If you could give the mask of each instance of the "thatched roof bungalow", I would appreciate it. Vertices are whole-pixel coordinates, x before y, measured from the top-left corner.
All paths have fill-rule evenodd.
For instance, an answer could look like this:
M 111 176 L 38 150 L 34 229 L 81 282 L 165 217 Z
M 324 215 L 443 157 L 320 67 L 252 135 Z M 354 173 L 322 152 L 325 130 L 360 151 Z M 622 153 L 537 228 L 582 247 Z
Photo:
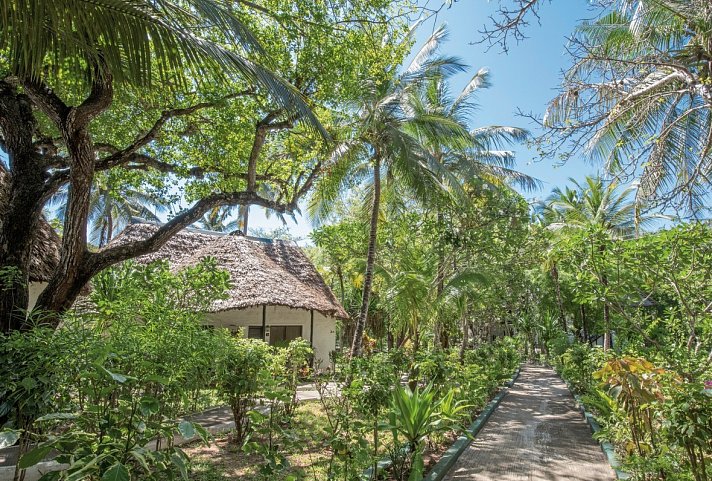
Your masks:
M 302 250 L 291 242 L 255 238 L 194 229 L 185 229 L 172 238 L 157 252 L 138 258 L 137 261 L 146 263 L 156 260 L 166 260 L 176 269 L 196 264 L 205 257 L 214 257 L 219 266 L 229 272 L 231 286 L 226 299 L 217 301 L 208 309 L 207 317 L 209 324 L 242 332 L 246 337 L 260 338 L 274 345 L 279 345 L 300 336 L 311 342 L 315 352 L 315 359 L 323 367 L 329 366 L 329 353 L 335 349 L 336 319 L 345 319 L 348 315 Z M 139 223 L 130 225 L 111 243 L 113 245 L 147 238 L 159 228 L 156 224 Z

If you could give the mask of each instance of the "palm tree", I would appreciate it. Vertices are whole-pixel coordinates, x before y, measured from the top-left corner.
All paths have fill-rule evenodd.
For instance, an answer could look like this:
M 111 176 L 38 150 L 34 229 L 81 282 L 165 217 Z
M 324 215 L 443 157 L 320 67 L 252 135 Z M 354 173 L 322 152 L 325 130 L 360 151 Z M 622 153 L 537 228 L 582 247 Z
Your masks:
M 160 219 L 157 214 L 165 212 L 166 207 L 160 200 L 153 196 L 127 185 L 123 185 L 109 173 L 106 175 L 100 175 L 95 178 L 95 183 L 90 196 L 90 208 L 88 220 L 91 226 L 90 240 L 99 247 L 107 245 L 113 237 L 135 218 L 139 218 L 159 223 Z M 65 190 L 52 197 L 49 207 L 57 206 L 54 213 L 57 219 L 63 222 L 66 214 L 67 191 Z
M 232 212 L 232 208 L 217 206 L 208 211 L 198 223 L 203 229 L 219 232 L 229 232 L 235 230 L 237 226 L 235 221 L 228 222 Z
M 361 306 L 355 327 L 351 353 L 352 358 L 360 356 L 362 339 L 368 315 L 374 268 L 383 176 L 390 182 L 408 190 L 417 198 L 426 198 L 433 190 L 443 188 L 440 178 L 449 174 L 423 147 L 417 138 L 424 132 L 444 138 L 465 138 L 467 134 L 460 125 L 444 116 L 422 112 L 414 102 L 414 94 L 418 87 L 431 78 L 460 71 L 464 68 L 456 59 L 437 55 L 437 50 L 446 33 L 444 27 L 435 31 L 403 72 L 380 84 L 366 84 L 358 110 L 358 127 L 349 140 L 340 143 L 333 152 L 327 170 L 330 176 L 322 179 L 312 197 L 310 212 L 313 218 L 320 220 L 328 216 L 336 200 L 344 188 L 367 181 L 370 194 L 370 228 Z
M 441 178 L 440 183 L 457 186 L 475 180 L 487 183 L 497 188 L 508 188 L 511 182 L 526 190 L 533 190 L 539 187 L 540 181 L 513 169 L 515 161 L 515 152 L 503 148 L 514 142 L 522 142 L 529 138 L 529 133 L 524 129 L 507 126 L 487 126 L 471 129 L 473 114 L 477 111 L 476 96 L 480 90 L 490 87 L 489 71 L 480 68 L 456 96 L 451 95 L 448 80 L 443 77 L 435 77 L 420 89 L 417 104 L 418 108 L 428 115 L 442 115 L 456 123 L 465 131 L 469 131 L 469 135 L 464 139 L 458 139 L 454 142 L 427 135 L 420 135 L 420 141 L 430 156 L 446 169 L 447 175 L 457 177 L 459 181 L 453 182 L 446 178 Z M 445 277 L 445 253 L 441 247 L 438 259 L 438 293 L 443 291 Z M 441 196 L 434 203 L 439 224 L 443 222 L 441 204 L 452 204 L 453 196 Z M 436 346 L 440 344 L 439 326 L 436 326 Z M 468 201 L 458 194 L 457 201 Z M 437 196 L 443 192 L 437 190 L 431 193 Z
M 605 181 L 599 177 L 587 177 L 582 185 L 572 178 L 573 189 L 567 188 L 563 191 L 557 188 L 553 192 L 548 201 L 551 216 L 556 216 L 549 224 L 550 230 L 581 231 L 590 233 L 593 245 L 591 252 L 592 257 L 603 255 L 606 249 L 606 239 L 620 239 L 634 235 L 652 222 L 656 215 L 640 216 L 634 198 L 635 187 L 621 188 L 616 181 Z M 611 347 L 610 329 L 611 325 L 610 304 L 605 298 L 603 303 L 604 319 L 604 350 Z M 599 269 L 597 273 L 599 281 L 605 289 L 608 285 L 608 277 L 604 269 Z M 600 235 L 605 239 L 601 242 L 596 241 L 596 235 Z
M 50 72 L 88 81 L 108 80 L 150 87 L 159 82 L 165 85 L 191 85 L 198 79 L 217 79 L 235 76 L 257 83 L 286 111 L 297 114 L 313 126 L 320 128 L 317 120 L 295 88 L 255 60 L 262 52 L 261 46 L 250 30 L 235 14 L 235 8 L 215 0 L 56 0 L 49 2 L 26 2 L 18 0 L 7 0 L 0 7 L 0 31 L 13 33 L 0 35 L 0 49 L 7 52 L 9 70 L 22 80 L 38 81 Z M 224 42 L 213 42 L 208 35 L 201 36 L 208 25 L 222 33 Z M 38 19 L 42 19 L 41 28 L 36 28 Z M 237 47 L 229 49 L 222 46 L 228 44 Z M 47 69 L 48 61 L 54 68 Z
M 555 292 L 560 327 L 565 332 L 567 328 L 564 310 L 563 298 L 561 292 L 561 284 L 559 268 L 560 256 L 557 246 L 560 239 L 555 238 L 547 238 L 548 244 L 545 249 L 543 262 L 543 266 L 551 278 Z M 552 223 L 560 222 L 560 213 L 552 208 L 552 203 L 558 199 L 568 199 L 570 203 L 575 204 L 577 201 L 577 193 L 568 187 L 563 191 L 556 187 L 546 201 L 539 201 L 534 206 L 533 222 L 537 225 L 548 230 Z M 584 306 L 581 304 L 581 309 L 584 337 L 587 338 L 586 332 Z
M 712 6 L 708 0 L 667 1 L 663 0 L 626 0 L 616 3 L 605 16 L 581 25 L 573 42 L 574 65 L 565 76 L 562 92 L 549 105 L 543 122 L 554 132 L 575 140 L 574 145 L 583 146 L 594 159 L 603 161 L 609 173 L 634 172 L 641 177 L 634 201 L 639 205 L 650 204 L 652 200 L 670 201 L 692 212 L 705 208 L 710 191 L 710 174 L 712 170 L 712 85 L 709 81 L 712 74 Z
M 482 90 L 491 87 L 489 71 L 483 68 L 477 71 L 461 91 L 455 97 L 451 94 L 448 78 L 442 76 L 433 78 L 419 91 L 418 106 L 427 115 L 441 115 L 453 122 L 469 133 L 465 138 L 447 142 L 440 137 L 422 134 L 419 138 L 431 156 L 446 167 L 448 173 L 459 177 L 461 181 L 455 185 L 476 179 L 498 187 L 505 187 L 512 183 L 525 190 L 533 190 L 539 188 L 541 183 L 536 179 L 513 169 L 515 162 L 515 152 L 506 148 L 513 143 L 526 141 L 530 136 L 527 130 L 516 127 L 495 125 L 472 128 L 473 116 L 477 109 L 476 96 Z M 440 181 L 446 182 L 447 178 Z

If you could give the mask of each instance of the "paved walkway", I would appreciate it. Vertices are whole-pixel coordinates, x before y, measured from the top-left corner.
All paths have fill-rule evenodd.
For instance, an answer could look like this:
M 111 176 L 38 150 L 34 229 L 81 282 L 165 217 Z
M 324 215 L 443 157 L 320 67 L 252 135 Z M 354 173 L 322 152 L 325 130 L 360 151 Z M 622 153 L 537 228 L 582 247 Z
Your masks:
M 613 481 L 615 476 L 597 442 L 592 439 L 590 429 L 575 406 L 575 402 L 562 380 L 549 368 L 526 364 L 522 369 L 520 376 L 471 445 L 466 449 L 446 477 L 446 481 Z

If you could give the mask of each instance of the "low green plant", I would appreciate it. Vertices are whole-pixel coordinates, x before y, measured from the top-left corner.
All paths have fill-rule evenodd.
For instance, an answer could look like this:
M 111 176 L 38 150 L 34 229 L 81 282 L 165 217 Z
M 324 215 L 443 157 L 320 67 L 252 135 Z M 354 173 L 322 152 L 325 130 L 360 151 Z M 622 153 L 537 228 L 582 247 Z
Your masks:
M 22 456 L 17 464 L 19 468 L 26 469 L 40 462 L 52 451 L 58 452 L 55 461 L 68 466 L 61 470 L 47 473 L 41 477 L 42 481 L 94 479 L 126 481 L 133 479 L 158 480 L 173 478 L 176 472 L 187 481 L 189 460 L 183 451 L 173 443 L 175 434 L 187 438 L 199 438 L 204 442 L 208 442 L 208 433 L 200 425 L 187 421 L 172 421 L 157 415 L 160 410 L 160 401 L 153 396 L 141 395 L 142 389 L 140 380 L 97 367 L 98 374 L 111 379 L 101 387 L 101 395 L 117 401 L 102 409 L 89 409 L 79 413 L 60 412 L 48 414 L 35 420 L 35 426 L 40 427 L 42 431 L 60 434 L 50 434 L 33 449 Z M 127 389 L 132 392 L 132 396 L 123 397 Z M 87 381 L 92 382 L 94 376 L 88 376 Z
M 215 364 L 216 379 L 215 383 L 217 390 L 230 407 L 235 424 L 235 443 L 242 445 L 245 441 L 250 431 L 251 419 L 248 413 L 255 408 L 259 397 L 264 393 L 264 388 L 271 379 L 272 348 L 261 340 L 251 339 L 233 338 L 226 344 L 218 355 Z
M 393 428 L 395 432 L 403 437 L 411 459 L 408 481 L 419 481 L 423 478 L 425 467 L 423 461 L 423 442 L 426 437 L 443 429 L 438 410 L 439 401 L 435 397 L 431 384 L 421 390 L 417 386 L 415 390 L 397 385 L 394 390 L 392 396 Z
M 288 394 L 288 399 L 282 399 L 282 408 L 288 416 L 292 416 L 297 404 L 297 389 L 300 377 L 305 374 L 309 366 L 309 361 L 313 355 L 313 350 L 308 341 L 302 338 L 297 338 L 289 342 L 286 347 L 277 348 L 272 360 L 272 368 L 273 376 L 277 381 L 278 386 Z

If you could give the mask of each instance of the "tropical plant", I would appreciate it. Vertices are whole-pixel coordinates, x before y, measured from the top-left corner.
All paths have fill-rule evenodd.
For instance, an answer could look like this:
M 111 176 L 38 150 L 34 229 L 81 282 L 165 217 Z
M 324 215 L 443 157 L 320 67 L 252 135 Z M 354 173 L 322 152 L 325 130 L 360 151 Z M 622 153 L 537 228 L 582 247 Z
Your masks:
M 259 395 L 268 384 L 268 380 L 271 375 L 270 369 L 272 360 L 272 354 L 270 346 L 260 340 L 235 338 L 231 343 L 225 346 L 216 359 L 216 387 L 220 395 L 224 397 L 230 407 L 235 423 L 235 440 L 237 444 L 242 444 L 250 433 L 251 423 L 249 412 L 255 408 Z
M 228 207 L 214 207 L 203 216 L 198 223 L 202 229 L 218 232 L 226 232 L 234 229 L 234 224 L 228 221 L 231 215 L 231 209 Z
M 604 316 L 604 349 L 611 347 L 611 307 L 608 298 L 609 277 L 604 266 L 603 259 L 612 239 L 621 239 L 639 234 L 640 230 L 651 224 L 658 215 L 644 215 L 636 209 L 636 205 L 631 197 L 635 189 L 631 187 L 621 189 L 618 183 L 614 181 L 607 182 L 599 177 L 587 177 L 583 185 L 571 178 L 574 189 L 555 189 L 547 201 L 551 211 L 550 215 L 554 217 L 547 227 L 552 230 L 575 231 L 586 237 L 590 244 L 583 247 L 589 251 L 591 260 L 590 269 L 601 284 Z
M 161 200 L 154 196 L 129 185 L 123 185 L 122 181 L 110 172 L 105 175 L 97 175 L 92 190 L 90 201 L 88 221 L 92 227 L 90 238 L 98 247 L 102 247 L 109 243 L 113 237 L 135 218 L 139 218 L 155 222 L 160 222 L 158 214 L 165 212 L 166 207 Z M 58 220 L 63 223 L 66 219 L 66 210 L 68 194 L 65 190 L 53 196 L 48 207 L 58 206 L 54 214 Z
M 448 118 L 423 111 L 414 102 L 414 90 L 429 79 L 462 70 L 463 66 L 456 59 L 437 55 L 437 49 L 446 35 L 445 28 L 438 28 L 416 54 L 413 60 L 402 72 L 383 82 L 367 84 L 358 108 L 358 126 L 352 137 L 336 146 L 329 164 L 330 177 L 321 182 L 312 197 L 310 212 L 315 219 L 325 219 L 345 186 L 361 183 L 367 180 L 370 203 L 370 229 L 360 311 L 356 323 L 351 350 L 352 357 L 360 357 L 362 340 L 367 319 L 372 287 L 377 244 L 378 221 L 381 207 L 382 175 L 422 198 L 434 189 L 442 188 L 437 175 L 446 175 L 446 171 L 423 147 L 416 135 L 421 133 L 444 138 L 466 138 L 467 132 Z
M 544 140 L 554 140 L 554 150 L 569 142 L 568 155 L 577 155 L 582 151 L 603 162 L 609 174 L 629 177 L 639 176 L 639 186 L 635 196 L 636 207 L 648 206 L 656 200 L 659 204 L 677 206 L 688 212 L 700 212 L 709 207 L 704 203 L 710 191 L 709 171 L 712 166 L 712 81 L 712 54 L 710 50 L 712 19 L 709 2 L 705 0 L 674 1 L 656 0 L 627 0 L 619 2 L 606 2 L 610 7 L 593 20 L 585 21 L 578 27 L 569 51 L 573 53 L 573 64 L 564 77 L 562 92 L 550 103 L 543 121 L 551 130 Z M 544 150 L 552 147 L 543 143 Z
M 199 427 L 175 420 L 188 412 L 210 406 L 202 397 L 213 379 L 214 352 L 229 339 L 222 330 L 203 330 L 201 310 L 224 294 L 228 274 L 216 269 L 215 263 L 207 259 L 202 264 L 172 273 L 165 262 L 144 266 L 125 264 L 104 272 L 95 279 L 92 292 L 84 300 L 87 312 L 64 315 L 62 326 L 56 330 L 43 326 L 41 317 L 33 319 L 40 324 L 27 332 L 15 331 L 0 341 L 1 416 L 4 424 L 19 433 L 20 461 L 17 472 L 40 461 L 52 450 L 59 452 L 68 465 L 57 479 L 103 476 L 107 472 L 129 472 L 134 478 L 151 479 L 163 472 L 186 471 L 186 457 L 173 447 L 173 436 L 180 433 L 187 437 L 205 434 Z M 147 447 L 158 438 L 168 449 L 154 454 Z
M 95 392 L 108 398 L 115 396 L 121 391 L 130 390 L 130 396 L 121 400 L 109 409 L 102 409 L 97 412 L 85 411 L 79 414 L 68 412 L 50 413 L 35 420 L 36 427 L 61 433 L 42 442 L 19 459 L 17 468 L 26 469 L 40 463 L 52 450 L 58 453 L 56 460 L 63 465 L 61 471 L 52 472 L 43 478 L 57 480 L 88 479 L 112 479 L 123 480 L 138 479 L 157 480 L 175 476 L 177 471 L 184 480 L 188 475 L 189 459 L 183 451 L 173 443 L 174 436 L 179 435 L 187 439 L 199 438 L 206 444 L 210 435 L 201 425 L 185 420 L 176 422 L 159 415 L 160 401 L 151 395 L 141 396 L 141 387 L 146 381 L 106 371 L 111 380 L 108 384 L 97 383 L 93 376 L 87 373 L 81 380 L 88 384 L 94 384 Z M 158 440 L 167 440 L 163 449 L 154 450 L 151 445 Z M 93 432 L 97 425 L 109 427 L 98 435 Z
M 411 457 L 409 481 L 419 481 L 423 478 L 425 467 L 423 463 L 423 441 L 427 436 L 446 429 L 441 420 L 441 415 L 438 409 L 441 401 L 435 398 L 435 392 L 431 384 L 424 388 L 416 387 L 413 391 L 408 387 L 396 386 L 392 394 L 393 430 L 405 438 L 406 446 Z M 445 399 L 451 400 L 446 395 Z

